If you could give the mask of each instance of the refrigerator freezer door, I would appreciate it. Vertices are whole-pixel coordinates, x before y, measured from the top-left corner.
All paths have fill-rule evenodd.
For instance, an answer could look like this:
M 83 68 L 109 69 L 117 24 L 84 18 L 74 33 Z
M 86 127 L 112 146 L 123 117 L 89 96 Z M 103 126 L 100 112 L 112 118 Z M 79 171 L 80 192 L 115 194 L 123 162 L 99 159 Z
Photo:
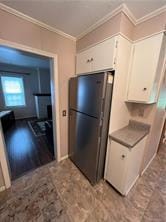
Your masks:
M 69 147 L 69 155 L 71 159 L 76 165 L 90 181 L 93 184 L 97 183 L 96 182 L 97 172 L 97 168 L 99 149 L 98 139 L 99 133 L 99 120 L 96 118 L 91 117 L 81 113 L 71 110 L 70 111 L 70 120 L 69 139 L 70 143 Z
M 105 75 L 104 71 L 103 73 L 94 74 L 90 75 L 83 75 L 76 78 L 75 77 L 76 80 L 71 79 L 70 86 L 70 108 L 75 110 L 97 118 L 100 117 L 102 101 L 103 94 L 103 90 Z

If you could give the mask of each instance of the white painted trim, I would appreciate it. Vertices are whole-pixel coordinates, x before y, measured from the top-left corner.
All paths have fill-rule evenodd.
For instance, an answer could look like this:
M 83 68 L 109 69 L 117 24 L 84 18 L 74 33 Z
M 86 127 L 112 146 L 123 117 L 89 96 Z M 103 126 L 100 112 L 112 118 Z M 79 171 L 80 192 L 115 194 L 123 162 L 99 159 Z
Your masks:
M 0 192 L 4 191 L 6 188 L 5 186 L 1 186 L 0 188 Z
M 130 42 L 133 43 L 133 41 L 126 36 L 126 35 L 121 32 L 117 32 L 119 33 L 116 33 L 102 40 L 92 44 L 76 52 L 77 54 L 82 52 L 86 50 L 99 44 L 116 36 L 120 35 Z
M 78 40 L 81 39 L 83 37 L 87 34 L 94 30 L 95 29 L 103 24 L 109 20 L 113 17 L 120 13 L 122 10 L 124 6 L 124 4 L 122 4 L 119 6 L 111 12 L 109 13 L 101 19 L 99 20 L 94 24 L 87 29 L 75 38 Z
M 162 6 L 161 8 L 157 9 L 154 11 L 146 15 L 141 18 L 136 20 L 136 25 L 140 24 L 141 23 L 154 17 L 161 14 L 162 13 L 166 11 L 166 5 Z
M 30 22 L 46 29 L 62 36 L 70 39 L 74 41 L 76 41 L 80 39 L 86 35 L 87 34 L 91 32 L 95 29 L 103 24 L 113 17 L 122 12 L 125 14 L 134 25 L 137 25 L 158 15 L 166 11 L 166 5 L 165 5 L 158 9 L 146 15 L 141 18 L 137 19 L 129 9 L 125 3 L 123 3 L 116 8 L 111 12 L 106 15 L 101 19 L 87 29 L 79 35 L 76 37 L 70 35 L 60 30 L 46 24 L 38 20 L 24 14 L 4 4 L 0 3 L 0 9 L 1 9 L 9 13 L 21 18 Z
M 111 12 L 111 13 L 108 14 L 93 25 L 86 30 L 86 31 L 82 33 L 78 36 L 77 35 L 77 40 L 81 39 L 83 37 L 87 34 L 103 24 L 118 14 L 122 12 L 123 12 L 135 26 L 136 22 L 136 19 L 132 13 L 131 12 L 126 5 L 127 4 L 122 3 L 124 4 L 122 4 Z
M 151 34 L 147 36 L 145 36 L 133 41 L 133 43 L 136 43 L 145 39 L 150 38 L 153 36 L 157 35 L 161 33 L 164 33 L 165 31 L 166 30 L 161 30 L 161 31 L 154 33 Z
M 25 45 L 9 41 L 4 39 L 0 39 L 0 45 L 7 46 L 11 48 L 12 48 L 25 51 L 28 52 L 30 52 L 38 55 L 42 55 L 50 58 L 54 58 L 55 57 L 56 59 L 56 54 L 45 51 L 38 49 L 33 48 Z
M 44 56 L 51 58 L 53 62 L 52 68 L 53 72 L 52 73 L 54 74 L 52 80 L 53 78 L 55 89 L 56 87 L 56 94 L 54 89 L 53 96 L 53 103 L 54 109 L 55 111 L 53 116 L 53 120 L 56 126 L 56 140 L 54 134 L 54 141 L 56 145 L 56 158 L 57 162 L 61 161 L 60 146 L 60 120 L 59 93 L 59 85 L 58 66 L 58 59 L 56 54 L 51 53 L 41 50 L 33 48 L 20 44 L 1 39 L 0 40 L 0 45 L 6 46 L 12 48 L 25 51 Z M 2 138 L 2 143 L 0 147 L 0 161 L 4 178 L 5 183 L 5 187 L 8 188 L 11 186 L 10 172 L 10 168 L 9 168 L 5 145 L 3 135 L 2 130 L 0 127 L 0 135 Z
M 25 14 L 18 11 L 12 8 L 1 3 L 0 4 L 0 9 L 1 9 L 9 13 L 21 18 L 30 22 L 37 25 L 50 31 L 55 32 L 55 33 L 67 38 L 71 40 L 76 41 L 76 38 L 58 29 L 52 27 L 38 20 L 26 15 Z
M 139 24 L 156 16 L 166 11 L 166 5 L 154 11 L 139 19 L 136 19 L 136 18 L 133 14 L 129 9 L 125 3 L 123 3 L 115 9 L 110 13 L 108 14 L 93 25 L 87 29 L 87 30 L 76 37 L 77 41 L 78 40 L 82 38 L 87 34 L 91 32 L 95 29 L 103 24 L 110 19 L 118 14 L 123 12 L 135 26 Z
M 102 40 L 88 46 L 76 52 L 76 54 L 80 53 L 86 50 L 99 44 L 107 40 L 116 36 L 120 35 L 130 42 L 130 43 L 134 43 L 133 44 L 148 38 L 152 38 L 150 37 L 157 35 L 161 33 L 163 33 L 166 31 L 164 30 L 154 33 L 151 34 L 147 36 L 145 36 L 136 40 L 132 40 L 127 37 L 126 35 L 121 32 L 116 33 Z
M 155 153 L 151 159 L 143 170 L 140 175 L 142 176 L 145 172 L 155 157 L 157 153 Z
M 59 84 L 58 67 L 58 58 L 56 54 L 55 57 L 52 58 L 52 64 L 51 69 L 52 67 L 51 74 L 51 79 L 54 83 L 51 90 L 52 96 L 51 95 L 52 103 L 52 108 L 54 105 L 55 109 L 53 109 L 57 112 L 52 112 L 53 114 L 53 121 L 56 122 L 56 131 L 55 133 L 55 128 L 53 128 L 54 142 L 54 144 L 57 144 L 56 151 L 56 158 L 57 162 L 60 162 L 61 160 L 60 143 L 60 110 L 59 103 L 60 105 L 59 97 L 60 99 L 59 88 Z M 57 75 L 54 74 L 57 73 Z
M 131 43 L 133 43 L 133 40 L 129 39 L 126 35 L 121 32 L 120 32 L 117 34 L 121 36 L 130 42 Z
M 101 19 L 91 26 L 86 30 L 76 37 L 70 35 L 62 31 L 52 27 L 38 20 L 24 14 L 12 8 L 1 3 L 0 4 L 0 9 L 1 9 L 9 13 L 28 21 L 39 26 L 44 28 L 48 30 L 56 33 L 62 36 L 70 39 L 74 41 L 78 40 L 85 36 L 87 34 L 91 32 L 95 29 L 103 24 L 113 17 L 122 12 L 125 14 L 134 25 L 137 25 L 158 15 L 166 11 L 166 5 L 165 5 L 158 9 L 146 15 L 141 18 L 137 19 L 129 9 L 125 3 L 123 3 L 116 8 L 111 12 L 106 15 Z
M 70 156 L 66 155 L 62 157 L 61 156 L 61 161 L 66 159 Z
M 4 182 L 5 188 L 8 189 L 11 185 L 10 173 L 10 169 L 8 160 L 7 153 L 5 145 L 3 132 L 1 124 L 1 120 L 0 123 L 0 163 L 2 171 Z
M 129 19 L 135 26 L 137 21 L 136 18 L 133 14 L 129 9 L 125 3 L 123 3 L 123 7 L 122 11 Z
M 115 33 L 117 34 L 114 34 L 102 40 L 92 44 L 76 52 L 77 54 L 82 52 L 97 45 L 103 42 L 112 38 L 116 36 L 118 36 L 119 33 Z

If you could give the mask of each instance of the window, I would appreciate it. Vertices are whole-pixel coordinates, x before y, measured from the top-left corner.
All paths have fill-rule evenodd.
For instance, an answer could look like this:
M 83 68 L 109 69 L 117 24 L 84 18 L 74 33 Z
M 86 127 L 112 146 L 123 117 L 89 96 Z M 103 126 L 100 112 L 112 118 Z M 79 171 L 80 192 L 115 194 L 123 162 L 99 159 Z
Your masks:
M 5 105 L 8 106 L 25 106 L 25 99 L 24 90 L 23 79 L 18 77 L 9 77 L 3 76 L 2 78 L 1 76 L 2 87 L 5 101 Z

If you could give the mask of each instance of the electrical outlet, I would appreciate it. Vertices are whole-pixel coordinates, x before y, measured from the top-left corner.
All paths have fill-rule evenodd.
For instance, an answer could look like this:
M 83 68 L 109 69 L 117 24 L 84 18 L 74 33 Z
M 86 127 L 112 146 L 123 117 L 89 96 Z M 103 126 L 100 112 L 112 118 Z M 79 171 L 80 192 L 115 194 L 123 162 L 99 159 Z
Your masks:
M 66 110 L 63 110 L 62 112 L 62 116 L 66 116 Z

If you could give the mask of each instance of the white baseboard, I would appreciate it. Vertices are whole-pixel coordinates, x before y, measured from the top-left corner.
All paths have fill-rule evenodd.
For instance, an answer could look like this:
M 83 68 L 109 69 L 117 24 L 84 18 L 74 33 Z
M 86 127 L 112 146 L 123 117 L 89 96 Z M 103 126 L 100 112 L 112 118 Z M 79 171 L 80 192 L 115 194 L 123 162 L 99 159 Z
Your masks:
M 68 158 L 68 155 L 64 155 L 66 156 L 61 157 L 60 161 L 64 160 Z
M 0 192 L 4 191 L 6 188 L 5 186 L 1 186 L 0 188 Z
M 155 157 L 157 153 L 155 153 L 149 162 L 146 166 L 141 173 L 141 177 L 142 176 L 149 166 Z

